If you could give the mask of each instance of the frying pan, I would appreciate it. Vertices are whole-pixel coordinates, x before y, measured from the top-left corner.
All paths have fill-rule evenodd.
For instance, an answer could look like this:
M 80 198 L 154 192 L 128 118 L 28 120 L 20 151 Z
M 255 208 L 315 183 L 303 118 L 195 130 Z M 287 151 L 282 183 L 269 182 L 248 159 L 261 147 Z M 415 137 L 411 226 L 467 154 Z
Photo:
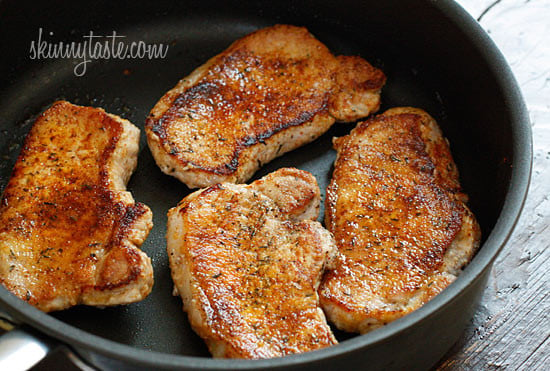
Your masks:
M 379 369 L 422 369 L 434 365 L 458 338 L 475 310 L 494 259 L 510 235 L 521 210 L 528 187 L 531 165 L 531 137 L 527 114 L 518 87 L 502 55 L 480 27 L 462 8 L 450 1 L 393 0 L 377 1 L 214 1 L 135 1 L 127 2 L 52 1 L 44 2 L 5 1 L 0 4 L 0 156 L 0 187 L 5 186 L 24 137 L 37 114 L 58 98 L 82 105 L 102 106 L 109 112 L 123 116 L 142 128 L 146 116 L 157 100 L 180 79 L 235 40 L 256 29 L 279 23 L 305 26 L 336 54 L 360 55 L 387 73 L 388 81 L 383 91 L 383 109 L 404 105 L 422 107 L 435 117 L 450 141 L 453 154 L 461 173 L 461 180 L 483 231 L 483 246 L 459 278 L 443 292 L 419 310 L 362 337 L 336 332 L 341 344 L 326 349 L 282 358 L 256 361 L 211 359 L 202 340 L 190 329 L 179 298 L 173 296 L 164 239 L 167 210 L 188 194 L 189 188 L 158 170 L 142 136 L 138 167 L 128 186 L 136 199 L 152 207 L 155 226 L 142 248 L 153 260 L 156 284 L 150 296 L 141 303 L 104 309 L 80 307 L 49 314 L 42 313 L 0 288 L 0 306 L 10 319 L 21 326 L 2 338 L 0 349 L 6 349 L 6 338 L 36 345 L 45 352 L 50 344 L 64 344 L 88 364 L 107 369 L 143 368 L 218 369 L 286 368 L 301 369 L 356 367 Z M 74 76 L 75 61 L 64 59 L 29 59 L 30 41 L 37 40 L 39 27 L 50 42 L 81 42 L 91 29 L 95 35 L 124 34 L 127 40 L 169 44 L 169 51 L 164 59 L 93 60 L 82 77 Z M 283 166 L 294 166 L 314 173 L 323 191 L 330 178 L 335 154 L 331 147 L 331 137 L 347 134 L 354 124 L 337 124 L 321 138 L 268 164 L 256 174 L 255 179 Z

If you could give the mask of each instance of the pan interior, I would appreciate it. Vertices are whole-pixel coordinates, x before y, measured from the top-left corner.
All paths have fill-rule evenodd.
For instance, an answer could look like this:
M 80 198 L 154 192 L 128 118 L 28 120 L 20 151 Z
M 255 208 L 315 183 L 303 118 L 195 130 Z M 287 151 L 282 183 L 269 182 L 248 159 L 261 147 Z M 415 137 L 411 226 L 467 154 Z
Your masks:
M 466 65 L 438 65 L 433 51 L 418 52 L 413 44 L 392 37 L 391 33 L 378 23 L 338 25 L 313 15 L 308 19 L 296 15 L 271 16 L 265 12 L 230 15 L 212 14 L 206 17 L 182 13 L 177 17 L 166 16 L 155 20 L 120 23 L 120 27 L 98 23 L 76 28 L 55 26 L 47 22 L 40 27 L 55 29 L 51 41 L 77 40 L 91 28 L 99 34 L 110 34 L 114 29 L 129 40 L 169 44 L 167 58 L 152 60 L 108 60 L 91 62 L 84 77 L 75 77 L 73 73 L 74 60 L 23 61 L 3 77 L 7 89 L 1 92 L 0 110 L 3 114 L 0 123 L 0 188 L 4 188 L 24 138 L 36 116 L 55 100 L 64 99 L 76 104 L 97 106 L 128 119 L 143 130 L 146 115 L 158 99 L 180 79 L 214 55 L 222 51 L 233 41 L 258 28 L 279 23 L 304 25 L 336 54 L 361 55 L 386 73 L 389 81 L 383 91 L 383 104 L 381 111 L 391 107 L 405 105 L 423 108 L 436 118 L 450 141 L 453 154 L 461 172 L 462 183 L 471 200 L 470 205 L 478 217 L 485 237 L 492 228 L 500 211 L 510 173 L 507 151 L 510 134 L 504 125 L 499 128 L 499 119 L 482 112 L 482 108 L 471 104 L 461 84 L 483 73 L 483 65 L 468 70 L 467 60 L 474 51 L 467 48 L 462 51 Z M 154 163 L 142 130 L 141 147 L 137 169 L 127 186 L 136 200 L 151 206 L 154 216 L 154 228 L 142 248 L 152 259 L 155 275 L 155 286 L 150 296 L 142 302 L 130 305 L 103 309 L 87 307 L 77 307 L 51 315 L 62 321 L 99 336 L 136 347 L 167 353 L 201 356 L 209 355 L 201 339 L 192 331 L 182 310 L 181 299 L 172 296 L 172 285 L 165 246 L 166 212 L 191 191 L 174 178 L 164 175 Z M 335 155 L 331 143 L 332 137 L 346 135 L 355 124 L 336 124 L 330 131 L 314 142 L 271 162 L 255 174 L 255 179 L 284 166 L 294 166 L 311 172 L 316 176 L 323 194 L 330 178 Z M 38 23 L 18 39 L 16 49 L 22 44 L 26 47 L 38 36 Z M 484 103 L 488 106 L 498 107 L 499 92 L 494 90 L 494 95 Z M 501 142 L 489 142 L 486 135 L 492 130 L 501 136 Z M 352 336 L 336 331 L 337 338 L 342 341 Z M 500 187 L 494 187 L 495 182 L 502 182 Z M 457 72 L 451 78 L 449 71 Z M 11 47 L 7 42 L 2 49 Z

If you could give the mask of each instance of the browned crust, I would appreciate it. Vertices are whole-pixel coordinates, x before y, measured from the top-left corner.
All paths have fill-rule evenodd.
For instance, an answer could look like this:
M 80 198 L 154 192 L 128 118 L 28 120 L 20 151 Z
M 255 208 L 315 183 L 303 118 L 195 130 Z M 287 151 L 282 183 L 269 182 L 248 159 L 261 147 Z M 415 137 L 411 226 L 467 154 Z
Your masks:
M 161 118 L 154 118 L 150 115 L 146 120 L 146 127 L 158 136 L 162 145 L 170 148 L 168 154 L 177 160 L 180 164 L 185 165 L 189 164 L 198 170 L 221 175 L 226 175 L 233 174 L 238 168 L 240 155 L 244 149 L 260 143 L 264 144 L 265 140 L 280 132 L 289 128 L 299 126 L 312 120 L 314 116 L 322 112 L 326 112 L 328 104 L 328 93 L 325 97 L 313 110 L 307 111 L 301 111 L 298 109 L 294 112 L 297 116 L 289 120 L 271 120 L 272 125 L 265 131 L 247 135 L 241 138 L 237 138 L 232 150 L 230 160 L 217 166 L 205 166 L 196 161 L 184 159 L 179 155 L 181 150 L 170 142 L 170 135 L 167 135 L 167 128 L 170 124 L 177 116 L 182 115 L 179 111 L 187 107 L 191 104 L 202 104 L 209 99 L 207 94 L 203 90 L 203 85 L 214 85 L 208 82 L 202 82 L 198 85 L 193 86 L 182 93 L 175 99 L 166 113 Z M 231 106 L 236 106 L 237 100 L 231 101 L 228 100 L 224 103 Z M 217 111 L 216 115 L 221 119 L 222 111 Z M 195 91 L 201 91 L 197 95 Z M 245 104 L 249 104 L 253 102 L 247 102 Z M 225 86 L 221 89 L 225 90 Z
M 103 263 L 105 268 L 101 270 L 98 282 L 95 285 L 84 288 L 91 289 L 100 291 L 111 290 L 125 286 L 137 281 L 143 272 L 142 267 L 142 258 L 135 249 L 115 249 L 114 255 L 111 251 L 108 258 Z M 149 210 L 143 203 L 137 203 L 127 207 L 124 215 L 121 219 L 110 247 L 108 250 L 113 250 L 112 246 L 123 246 L 125 240 L 137 221 L 146 214 Z M 122 271 L 116 268 L 122 266 Z
M 352 121 L 378 109 L 380 90 L 385 82 L 384 74 L 359 57 L 334 57 L 326 47 L 312 36 L 305 28 L 283 25 L 277 25 L 253 33 L 233 43 L 227 50 L 213 58 L 194 72 L 161 98 L 146 121 L 149 146 L 160 147 L 153 152 L 157 162 L 170 162 L 161 167 L 166 173 L 174 175 L 180 171 L 213 174 L 235 181 L 244 181 L 248 176 L 237 174 L 242 162 L 256 161 L 252 152 L 244 155 L 250 148 L 262 145 L 279 147 L 260 161 L 264 163 L 279 155 L 316 138 L 330 127 L 335 120 Z M 283 140 L 283 133 L 294 127 L 302 139 Z M 352 112 L 349 101 L 363 97 L 363 109 Z M 305 133 L 311 130 L 307 125 L 317 118 L 321 120 L 317 124 L 319 133 Z M 171 160 L 159 160 L 159 151 Z M 363 94 L 371 94 L 367 99 Z
M 0 265 L 1 281 L 4 286 L 22 299 L 43 310 L 55 310 L 79 303 L 81 295 L 92 291 L 103 292 L 138 283 L 145 273 L 142 267 L 151 265 L 128 240 L 137 224 L 150 219 L 150 210 L 145 204 L 128 202 L 128 197 L 114 190 L 110 176 L 109 162 L 123 134 L 123 124 L 101 109 L 76 106 L 63 101 L 55 103 L 37 118 L 26 139 L 2 198 L 0 209 L 0 248 L 4 258 Z M 56 300 L 65 300 L 58 308 Z
M 301 190 L 306 188 L 301 182 L 308 182 L 314 194 L 319 194 L 318 186 L 311 175 L 300 170 L 283 168 L 250 185 L 220 184 L 192 193 L 168 213 L 168 251 L 172 274 L 193 328 L 206 342 L 214 356 L 237 358 L 268 358 L 317 349 L 337 343 L 318 305 L 316 290 L 328 254 L 333 252 L 334 246 L 329 234 L 316 222 L 309 220 L 295 223 L 288 220 L 288 213 L 308 208 L 304 205 L 300 207 L 297 203 L 312 203 L 308 193 L 302 197 Z M 288 210 L 261 192 L 269 185 L 275 186 L 292 182 L 288 176 L 296 176 L 297 190 L 293 191 L 296 206 Z
M 338 326 L 345 330 L 362 332 L 393 320 L 417 308 L 442 290 L 455 278 L 443 270 L 445 254 L 463 227 L 465 218 L 474 217 L 462 201 L 465 195 L 460 192 L 458 174 L 447 143 L 431 117 L 423 111 L 409 108 L 392 109 L 359 124 L 350 135 L 336 139 L 334 144 L 338 154 L 332 179 L 327 191 L 325 220 L 328 229 L 334 234 L 341 256 L 338 266 L 325 275 L 320 291 L 321 302 L 325 310 L 339 313 Z M 472 255 L 479 240 L 479 228 L 474 220 L 472 233 L 475 241 L 469 248 Z

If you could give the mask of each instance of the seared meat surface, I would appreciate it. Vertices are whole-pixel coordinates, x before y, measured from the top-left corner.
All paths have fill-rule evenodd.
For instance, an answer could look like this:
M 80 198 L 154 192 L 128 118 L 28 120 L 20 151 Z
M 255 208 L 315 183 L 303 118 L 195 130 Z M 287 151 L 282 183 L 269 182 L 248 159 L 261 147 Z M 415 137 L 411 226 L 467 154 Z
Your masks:
M 152 267 L 149 258 L 139 249 L 152 227 L 151 212 L 147 206 L 135 202 L 130 193 L 126 191 L 126 184 L 137 163 L 139 129 L 127 121 L 97 108 L 76 106 L 64 101 L 55 103 L 37 119 L 26 139 L 25 143 L 3 195 L 0 208 L 0 281 L 10 291 L 22 299 L 44 311 L 60 310 L 79 304 L 102 306 L 124 304 L 141 300 L 150 293 L 153 282 Z
M 318 222 L 310 220 L 317 217 L 320 197 L 316 179 L 307 172 L 290 168 L 283 168 L 249 185 L 219 184 L 189 195 L 168 213 L 167 246 L 172 274 L 176 289 L 181 296 L 192 327 L 206 342 L 214 357 L 245 358 L 269 358 L 321 348 L 337 343 L 319 305 L 317 290 L 325 265 L 330 264 L 336 248 L 331 235 Z
M 319 293 L 322 306 L 330 321 L 342 330 L 364 333 L 398 318 L 420 307 L 451 283 L 473 256 L 479 244 L 480 230 L 474 216 L 465 204 L 467 197 L 460 190 L 458 172 L 451 155 L 448 144 L 434 120 L 424 111 L 412 108 L 395 108 L 359 124 L 349 135 L 334 140 L 337 156 L 332 180 L 327 190 L 326 209 L 326 226 L 334 235 L 340 254 L 336 267 L 325 275 Z
M 360 57 L 335 56 L 304 28 L 285 25 L 278 25 L 257 31 L 233 43 L 230 47 L 195 70 L 164 95 L 152 110 L 146 124 L 148 143 L 156 162 L 162 171 L 179 179 L 191 188 L 208 186 L 222 182 L 244 183 L 264 164 L 285 153 L 312 141 L 327 131 L 335 121 L 349 122 L 364 117 L 378 109 L 380 102 L 380 91 L 385 81 L 385 75 Z

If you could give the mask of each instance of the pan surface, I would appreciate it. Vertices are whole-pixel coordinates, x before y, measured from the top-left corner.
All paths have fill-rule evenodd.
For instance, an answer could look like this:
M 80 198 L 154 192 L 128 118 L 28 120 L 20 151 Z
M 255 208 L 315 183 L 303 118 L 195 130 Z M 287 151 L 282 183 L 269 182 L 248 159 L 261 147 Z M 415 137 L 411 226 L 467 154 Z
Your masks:
M 530 159 L 530 138 L 525 111 L 515 83 L 500 54 L 473 21 L 451 2 L 409 1 L 390 1 L 386 2 L 318 1 L 301 4 L 290 2 L 157 2 L 107 3 L 103 4 L 50 2 L 41 5 L 8 1 L 0 4 L 0 113 L 0 190 L 6 185 L 23 140 L 35 117 L 55 100 L 65 99 L 75 104 L 97 106 L 128 119 L 142 129 L 148 112 L 160 97 L 183 77 L 237 39 L 259 28 L 281 23 L 305 26 L 336 54 L 360 55 L 385 72 L 389 80 L 382 93 L 382 111 L 391 107 L 406 105 L 423 108 L 435 117 L 449 141 L 464 187 L 470 198 L 470 206 L 480 222 L 485 243 L 479 254 L 456 283 L 419 311 L 372 333 L 359 337 L 336 331 L 342 344 L 327 350 L 276 360 L 253 362 L 211 360 L 203 342 L 190 328 L 179 297 L 172 297 L 172 284 L 165 247 L 166 212 L 189 193 L 189 189 L 174 178 L 164 175 L 155 164 L 142 133 L 138 166 L 128 185 L 135 199 L 148 205 L 153 211 L 154 227 L 142 248 L 152 259 L 155 279 L 152 295 L 140 303 L 103 309 L 79 307 L 47 315 L 19 301 L 1 289 L 0 299 L 13 316 L 73 346 L 88 359 L 97 362 L 96 354 L 140 364 L 204 368 L 278 366 L 296 366 L 330 357 L 334 362 L 367 346 L 388 351 L 393 346 L 386 344 L 393 334 L 417 331 L 403 337 L 411 340 L 423 333 L 429 338 L 437 326 L 449 326 L 449 339 L 439 339 L 433 350 L 419 357 L 419 365 L 430 366 L 443 354 L 472 314 L 491 262 L 513 228 L 527 189 Z M 73 72 L 75 61 L 62 59 L 34 60 L 29 59 L 29 44 L 38 38 L 39 27 L 51 42 L 78 42 L 92 30 L 97 35 L 109 35 L 114 31 L 128 40 L 169 44 L 168 54 L 164 59 L 101 60 L 89 62 L 85 76 L 76 77 Z M 294 166 L 315 174 L 323 195 L 331 175 L 335 155 L 331 143 L 332 137 L 347 134 L 355 124 L 336 124 L 330 131 L 314 142 L 269 163 L 255 175 L 255 179 L 284 166 Z M 411 352 L 416 346 L 410 343 L 403 353 Z M 444 320 L 450 313 L 456 313 L 457 317 Z

